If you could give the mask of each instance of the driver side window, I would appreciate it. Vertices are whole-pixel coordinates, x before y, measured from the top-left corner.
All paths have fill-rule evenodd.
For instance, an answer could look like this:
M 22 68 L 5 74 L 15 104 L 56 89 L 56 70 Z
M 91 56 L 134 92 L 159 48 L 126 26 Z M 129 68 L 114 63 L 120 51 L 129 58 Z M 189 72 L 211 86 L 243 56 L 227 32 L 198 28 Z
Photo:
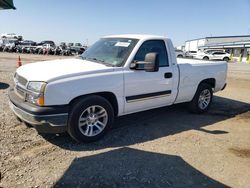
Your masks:
M 169 66 L 168 59 L 168 57 L 166 49 L 165 42 L 162 40 L 148 40 L 143 43 L 136 54 L 134 58 L 134 61 L 144 61 L 145 57 L 147 53 L 152 53 L 150 52 L 158 53 L 159 57 L 159 67 L 164 67 Z M 143 64 L 142 66 L 141 64 L 139 68 L 142 68 L 143 70 Z

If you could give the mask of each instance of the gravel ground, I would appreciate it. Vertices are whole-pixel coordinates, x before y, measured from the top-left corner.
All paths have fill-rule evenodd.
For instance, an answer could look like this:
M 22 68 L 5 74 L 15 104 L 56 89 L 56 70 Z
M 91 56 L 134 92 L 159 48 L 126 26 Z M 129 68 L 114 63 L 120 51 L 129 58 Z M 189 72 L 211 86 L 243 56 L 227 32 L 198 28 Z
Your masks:
M 186 109 L 186 105 L 177 105 L 139 113 L 122 117 L 116 120 L 114 128 L 101 140 L 95 143 L 87 144 L 76 144 L 67 134 L 55 135 L 39 135 L 33 128 L 29 128 L 15 119 L 8 106 L 7 90 L 12 84 L 12 77 L 16 67 L 17 54 L 0 53 L 0 170 L 1 174 L 0 181 L 0 187 L 249 187 L 250 183 L 250 81 L 250 64 L 229 64 L 228 86 L 225 90 L 215 95 L 213 104 L 209 112 L 201 115 L 190 114 Z M 64 57 L 29 55 L 21 55 L 24 64 L 40 60 L 44 60 Z

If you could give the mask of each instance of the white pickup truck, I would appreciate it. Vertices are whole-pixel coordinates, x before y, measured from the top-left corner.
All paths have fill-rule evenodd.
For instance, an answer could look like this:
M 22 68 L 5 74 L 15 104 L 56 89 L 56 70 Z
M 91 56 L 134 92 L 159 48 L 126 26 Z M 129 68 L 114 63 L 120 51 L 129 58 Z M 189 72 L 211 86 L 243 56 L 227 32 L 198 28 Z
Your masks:
M 79 57 L 71 59 L 47 61 L 34 63 L 22 66 L 16 70 L 14 77 L 15 87 L 9 91 L 10 107 L 21 120 L 35 127 L 40 132 L 58 133 L 63 131 L 67 131 L 76 140 L 80 142 L 89 142 L 97 140 L 105 134 L 110 128 L 115 117 L 146 110 L 181 103 L 188 102 L 190 108 L 192 112 L 201 113 L 207 111 L 212 101 L 213 93 L 224 89 L 226 85 L 227 66 L 227 62 L 214 62 L 184 59 L 176 59 L 175 51 L 172 43 L 170 39 L 161 36 L 139 35 L 116 35 L 101 38 Z

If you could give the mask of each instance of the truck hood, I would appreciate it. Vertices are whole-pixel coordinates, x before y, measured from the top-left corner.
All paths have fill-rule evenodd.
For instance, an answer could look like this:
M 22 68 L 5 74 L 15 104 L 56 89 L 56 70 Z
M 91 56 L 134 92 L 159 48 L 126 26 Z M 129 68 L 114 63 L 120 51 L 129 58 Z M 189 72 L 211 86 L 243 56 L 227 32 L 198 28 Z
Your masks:
M 81 75 L 98 73 L 105 72 L 113 71 L 114 69 L 113 67 L 109 67 L 105 65 L 85 60 L 79 59 L 61 59 L 63 60 L 41 61 L 43 62 L 32 63 L 22 66 L 17 69 L 17 74 L 25 78 L 29 81 L 40 81 L 49 82 L 60 79 L 68 77 Z

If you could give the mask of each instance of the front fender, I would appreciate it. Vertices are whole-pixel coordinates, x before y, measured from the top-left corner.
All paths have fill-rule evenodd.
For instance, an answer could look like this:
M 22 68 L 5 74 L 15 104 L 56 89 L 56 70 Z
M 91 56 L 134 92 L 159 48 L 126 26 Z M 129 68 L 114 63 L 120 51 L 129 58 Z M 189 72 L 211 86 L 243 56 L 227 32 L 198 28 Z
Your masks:
M 45 100 L 45 106 L 57 105 L 68 104 L 75 98 L 80 96 L 94 93 L 105 92 L 110 92 L 114 94 L 117 100 L 118 104 L 118 112 L 119 114 L 123 112 L 124 99 L 123 94 L 123 89 L 124 85 L 123 80 L 123 71 L 116 71 L 112 72 L 88 75 L 78 76 L 59 80 L 49 83 L 46 87 L 44 96 Z

